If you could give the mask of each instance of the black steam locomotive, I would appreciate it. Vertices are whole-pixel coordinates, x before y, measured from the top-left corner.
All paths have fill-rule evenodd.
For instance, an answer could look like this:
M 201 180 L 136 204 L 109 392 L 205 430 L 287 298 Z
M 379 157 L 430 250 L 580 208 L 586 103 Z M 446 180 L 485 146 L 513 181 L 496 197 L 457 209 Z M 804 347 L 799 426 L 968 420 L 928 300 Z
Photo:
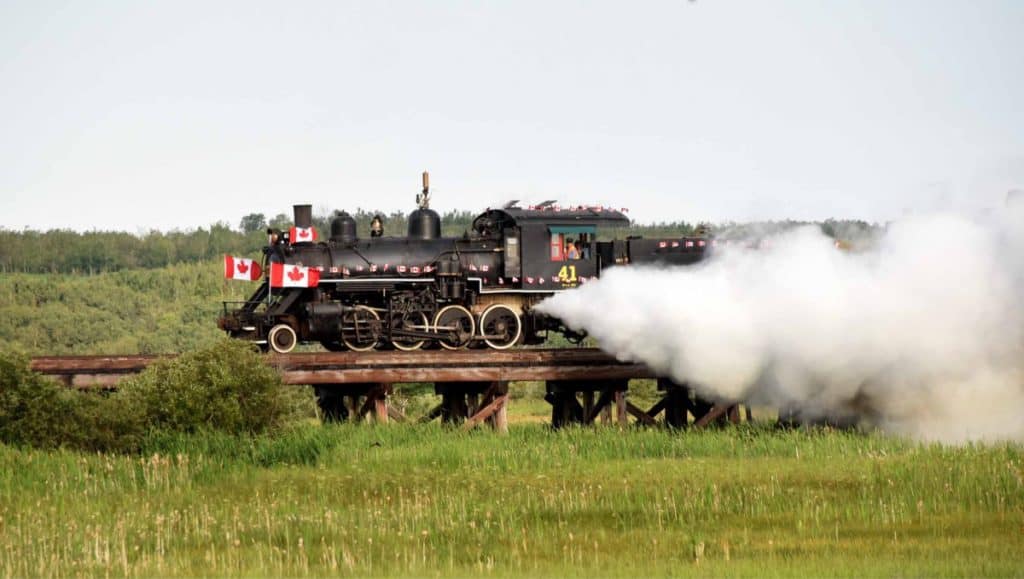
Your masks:
M 355 220 L 345 212 L 334 216 L 327 241 L 301 241 L 311 227 L 311 205 L 295 205 L 295 226 L 290 236 L 268 231 L 269 243 L 264 249 L 264 270 L 316 271 L 319 282 L 308 287 L 277 287 L 269 273 L 246 302 L 226 302 L 218 325 L 231 336 L 255 342 L 275 352 L 288 353 L 299 343 L 318 342 L 330 350 L 366 351 L 377 348 L 412 350 L 433 346 L 449 349 L 484 346 L 496 349 L 544 342 L 549 331 L 561 332 L 573 342 L 583 338 L 557 320 L 533 311 L 533 306 L 553 293 L 572 289 L 599 278 L 606 268 L 639 263 L 689 264 L 702 259 L 708 242 L 702 237 L 654 240 L 630 237 L 624 240 L 597 241 L 597 228 L 627 226 L 630 220 L 621 212 L 601 207 L 557 207 L 552 201 L 522 209 L 514 203 L 479 214 L 463 237 L 441 238 L 441 217 L 429 207 L 429 182 L 425 172 L 422 193 L 417 196 L 418 207 L 409 217 L 406 237 L 384 237 L 375 222 L 368 239 L 358 237 Z

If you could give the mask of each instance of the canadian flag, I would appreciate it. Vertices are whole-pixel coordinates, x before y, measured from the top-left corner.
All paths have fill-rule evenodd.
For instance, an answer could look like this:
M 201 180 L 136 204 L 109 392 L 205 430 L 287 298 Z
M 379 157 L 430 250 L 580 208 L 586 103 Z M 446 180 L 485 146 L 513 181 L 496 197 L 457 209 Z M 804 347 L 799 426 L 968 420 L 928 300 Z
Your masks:
M 224 270 L 225 278 L 229 279 L 250 281 L 257 280 L 262 276 L 262 271 L 260 265 L 251 259 L 238 258 L 232 256 L 224 255 Z
M 666 248 L 668 245 L 669 244 L 665 241 L 661 241 L 658 243 L 658 247 L 661 248 Z
M 291 243 L 306 242 L 314 242 L 318 239 L 316 230 L 312 227 L 307 228 L 291 227 L 289 237 Z
M 694 242 L 691 240 L 687 240 L 685 243 L 685 247 L 690 248 L 691 248 L 694 246 Z
M 272 262 L 270 272 L 271 287 L 314 287 L 318 285 L 320 280 L 320 272 L 313 268 Z

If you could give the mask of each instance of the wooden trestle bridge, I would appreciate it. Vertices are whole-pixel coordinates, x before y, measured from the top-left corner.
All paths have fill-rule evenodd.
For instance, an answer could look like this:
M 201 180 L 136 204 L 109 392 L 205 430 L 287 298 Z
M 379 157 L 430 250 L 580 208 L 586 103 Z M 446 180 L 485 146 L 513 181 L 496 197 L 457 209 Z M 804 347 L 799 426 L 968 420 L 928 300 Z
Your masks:
M 359 420 L 371 416 L 379 422 L 408 419 L 388 403 L 394 383 L 432 383 L 442 402 L 419 421 L 439 419 L 469 428 L 485 423 L 506 431 L 510 381 L 545 381 L 546 399 L 552 406 L 552 425 L 592 424 L 598 421 L 626 426 L 631 415 L 636 423 L 647 425 L 662 423 L 673 428 L 701 427 L 712 422 L 740 421 L 739 404 L 730 401 L 714 403 L 701 400 L 687 387 L 659 377 L 643 364 L 621 362 L 597 349 L 577 348 L 573 349 L 549 349 L 434 351 L 392 351 L 276 354 L 266 356 L 267 363 L 277 369 L 286 384 L 314 386 L 325 419 L 336 420 L 350 418 Z M 57 378 L 69 386 L 83 388 L 116 388 L 118 381 L 167 356 L 60 356 L 32 358 L 31 367 L 34 371 Z M 647 411 L 627 400 L 630 379 L 657 379 L 662 398 Z

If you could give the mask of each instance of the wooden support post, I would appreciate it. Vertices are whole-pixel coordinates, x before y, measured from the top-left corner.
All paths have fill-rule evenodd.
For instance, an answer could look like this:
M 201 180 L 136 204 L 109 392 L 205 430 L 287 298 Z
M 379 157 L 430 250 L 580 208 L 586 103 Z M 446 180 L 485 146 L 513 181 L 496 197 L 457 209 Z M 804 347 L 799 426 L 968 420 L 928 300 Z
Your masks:
M 339 392 L 340 385 L 322 385 L 318 386 L 314 386 L 314 390 L 320 412 L 322 422 L 340 422 L 344 421 L 349 417 L 349 413 L 345 406 L 344 396 Z
M 593 392 L 585 392 L 584 396 L 585 424 L 592 424 L 598 415 L 605 409 L 609 407 L 614 395 L 612 389 L 606 389 L 602 391 L 596 403 L 593 402 Z M 589 394 L 589 410 L 587 410 L 587 405 L 588 399 L 587 394 Z
M 740 412 L 738 404 L 734 404 L 729 407 L 728 413 L 728 420 L 733 424 L 740 424 Z
M 443 422 L 450 423 L 456 423 L 461 422 L 468 416 L 465 393 L 446 392 L 442 397 L 442 410 L 441 417 Z
M 713 421 L 725 415 L 731 407 L 731 405 L 724 403 L 720 403 L 712 406 L 710 410 L 694 423 L 694 428 L 701 428 L 707 425 Z
M 389 416 L 388 407 L 389 409 L 388 399 L 391 389 L 391 384 L 381 384 L 379 392 L 374 401 L 374 413 L 375 421 L 379 424 L 387 424 L 389 420 Z
M 638 421 L 646 425 L 652 426 L 656 425 L 655 419 L 650 416 L 637 406 L 627 400 L 625 404 L 626 411 L 638 419 Z
M 668 403 L 668 395 L 664 396 L 649 409 L 646 413 L 653 418 L 663 411 Z
M 367 390 L 364 401 L 359 407 L 357 415 L 360 420 L 363 420 L 374 409 L 376 398 L 376 394 L 375 387 Z M 358 401 L 358 398 L 354 399 Z
M 505 394 L 505 401 L 497 409 L 493 417 L 493 426 L 496 431 L 502 434 L 508 434 L 508 416 L 507 412 L 508 402 L 507 404 L 508 398 Z
M 625 390 L 616 390 L 614 394 L 616 411 L 616 417 L 619 427 L 624 429 L 628 424 L 628 420 L 626 394 Z
M 664 411 L 664 422 L 667 427 L 672 428 L 685 428 L 688 426 L 687 417 L 686 390 L 679 388 L 673 388 L 665 392 L 665 396 L 662 400 Z
M 388 404 L 387 411 L 388 417 L 392 420 L 400 423 L 404 423 L 408 422 L 408 419 L 404 413 L 393 406 Z
M 507 411 L 509 398 L 508 397 L 508 382 L 503 381 L 501 382 L 496 382 L 491 386 L 494 390 L 494 396 L 505 396 L 505 400 L 496 410 L 494 414 L 490 417 L 489 421 L 494 429 L 498 432 L 506 435 L 508 431 L 508 420 Z
M 378 384 L 367 385 L 365 392 L 365 399 L 359 407 L 356 417 L 361 420 L 372 412 L 376 422 L 381 423 L 387 423 L 388 419 L 388 404 L 387 400 L 391 390 L 391 384 L 378 383 Z M 353 400 L 357 401 L 359 397 L 353 396 Z
M 464 430 L 469 430 L 480 424 L 490 417 L 502 407 L 507 402 L 508 394 L 503 394 L 495 397 L 495 399 L 474 415 L 468 419 L 463 426 Z
M 359 403 L 359 396 L 354 395 L 345 396 L 346 402 L 347 400 L 346 407 L 351 421 L 359 421 L 363 418 L 359 412 L 360 408 Z
M 594 412 L 594 392 L 591 390 L 582 391 L 582 394 L 583 424 L 591 424 L 596 417 L 596 412 Z

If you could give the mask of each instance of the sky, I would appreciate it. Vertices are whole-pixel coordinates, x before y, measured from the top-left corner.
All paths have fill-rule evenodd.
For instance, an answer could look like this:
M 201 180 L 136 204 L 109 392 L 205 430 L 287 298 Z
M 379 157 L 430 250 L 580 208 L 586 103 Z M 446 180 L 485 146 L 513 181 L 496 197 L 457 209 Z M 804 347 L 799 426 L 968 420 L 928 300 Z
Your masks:
M 62 2 L 0 1 L 0 227 L 12 229 L 190 229 L 222 220 L 236 226 L 244 214 L 289 212 L 293 203 L 312 203 L 315 209 L 413 209 L 421 171 L 430 170 L 434 209 L 478 211 L 515 199 L 626 207 L 636 222 L 851 218 L 882 221 L 937 208 L 975 211 L 999 206 L 1009 189 L 1024 188 L 1024 5 L 1020 0 L 692 1 L 339 2 Z

